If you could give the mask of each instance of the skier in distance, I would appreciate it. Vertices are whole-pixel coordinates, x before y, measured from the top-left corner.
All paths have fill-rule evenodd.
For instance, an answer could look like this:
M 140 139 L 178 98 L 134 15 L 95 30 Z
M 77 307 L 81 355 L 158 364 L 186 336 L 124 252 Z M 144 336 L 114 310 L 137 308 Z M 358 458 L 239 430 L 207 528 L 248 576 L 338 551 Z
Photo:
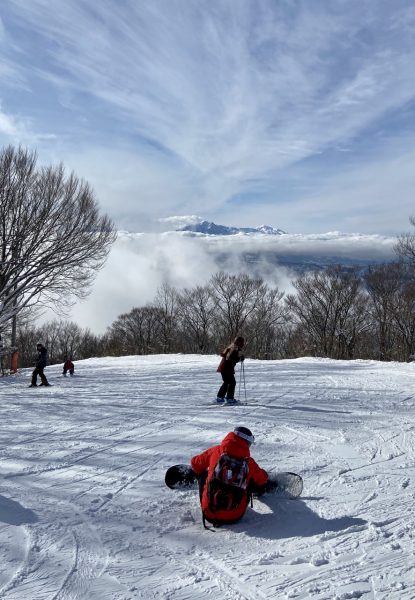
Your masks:
M 69 372 L 71 377 L 72 376 L 74 375 L 74 365 L 71 359 L 72 358 L 67 358 L 64 363 L 63 368 L 63 372 L 62 374 L 66 377 L 68 370 Z
M 41 381 L 41 386 L 50 386 L 44 373 L 44 369 L 47 364 L 47 349 L 42 343 L 38 343 L 36 347 L 38 355 L 36 359 L 35 368 L 32 373 L 32 378 L 30 387 L 37 387 L 37 377 L 39 374 Z

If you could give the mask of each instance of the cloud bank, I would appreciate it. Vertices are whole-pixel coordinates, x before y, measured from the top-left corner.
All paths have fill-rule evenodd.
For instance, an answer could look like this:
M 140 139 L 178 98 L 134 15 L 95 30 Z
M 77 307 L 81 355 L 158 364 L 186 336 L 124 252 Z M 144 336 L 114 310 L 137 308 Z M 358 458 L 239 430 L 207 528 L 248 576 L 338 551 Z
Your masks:
M 336 232 L 314 235 L 289 235 L 271 236 L 256 234 L 240 234 L 233 236 L 211 236 L 186 232 L 168 232 L 157 234 L 133 234 L 121 231 L 103 270 L 99 272 L 90 297 L 73 308 L 69 317 L 84 327 L 90 327 L 95 333 L 102 333 L 122 312 L 128 312 L 135 306 L 140 306 L 153 301 L 158 287 L 165 281 L 178 288 L 190 287 L 206 284 L 211 275 L 222 268 L 231 273 L 252 272 L 263 277 L 266 282 L 286 292 L 292 291 L 291 282 L 297 275 L 290 262 L 317 263 L 336 256 L 339 261 L 358 262 L 386 262 L 394 259 L 393 247 L 397 239 L 375 235 L 343 234 Z M 247 266 L 246 255 L 258 255 L 257 260 Z M 49 312 L 45 318 L 51 317 Z

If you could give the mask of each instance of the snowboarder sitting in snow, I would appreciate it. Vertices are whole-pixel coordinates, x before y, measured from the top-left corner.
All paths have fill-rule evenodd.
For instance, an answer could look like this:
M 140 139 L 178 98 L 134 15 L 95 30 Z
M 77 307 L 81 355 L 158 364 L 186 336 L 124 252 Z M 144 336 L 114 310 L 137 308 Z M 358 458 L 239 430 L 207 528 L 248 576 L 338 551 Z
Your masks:
M 73 362 L 69 359 L 67 359 L 64 364 L 63 367 L 63 375 L 66 376 L 68 371 L 69 371 L 71 377 L 74 373 L 74 366 Z
M 36 359 L 35 368 L 32 373 L 32 378 L 30 387 L 37 387 L 37 377 L 39 374 L 41 381 L 41 386 L 50 386 L 44 373 L 44 369 L 47 364 L 47 349 L 42 343 L 38 343 L 36 348 L 38 354 Z
M 238 362 L 243 362 L 244 356 L 241 351 L 244 346 L 244 338 L 240 336 L 235 338 L 234 342 L 225 348 L 221 354 L 222 359 L 216 371 L 222 374 L 223 383 L 218 392 L 216 400 L 219 403 L 224 403 L 226 394 L 226 402 L 229 404 L 235 404 L 234 394 L 236 385 L 235 374 L 235 367 Z
M 245 513 L 252 494 L 254 493 L 259 495 L 265 491 L 268 478 L 267 472 L 260 467 L 250 455 L 250 446 L 254 441 L 254 437 L 248 428 L 241 426 L 235 428 L 233 432 L 228 433 L 220 444 L 212 447 L 191 459 L 191 467 L 199 478 L 199 491 L 204 525 L 206 520 L 210 522 L 215 526 L 237 522 Z

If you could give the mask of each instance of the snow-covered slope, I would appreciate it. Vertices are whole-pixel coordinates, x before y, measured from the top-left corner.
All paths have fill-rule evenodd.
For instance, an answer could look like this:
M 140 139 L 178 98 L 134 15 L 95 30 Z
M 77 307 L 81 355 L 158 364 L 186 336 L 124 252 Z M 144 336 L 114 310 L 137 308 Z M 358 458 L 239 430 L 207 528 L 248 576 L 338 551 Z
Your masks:
M 85 360 L 76 364 L 76 377 L 62 379 L 60 366 L 46 368 L 53 388 L 28 389 L 29 373 L 0 379 L 1 456 L 0 465 L 0 599 L 8 600 L 36 600 L 220 599 L 413 600 L 415 596 L 414 538 L 415 426 L 415 364 L 305 359 L 266 362 L 246 360 L 246 406 L 210 407 L 219 383 L 216 368 L 218 357 L 188 356 L 150 356 Z M 252 454 L 266 470 L 292 470 L 301 473 L 305 483 L 303 497 L 295 502 L 268 497 L 256 501 L 240 523 L 213 531 L 203 530 L 196 491 L 172 492 L 163 483 L 165 469 L 171 464 L 189 461 L 191 456 L 215 443 L 237 424 L 251 427 L 257 439 Z

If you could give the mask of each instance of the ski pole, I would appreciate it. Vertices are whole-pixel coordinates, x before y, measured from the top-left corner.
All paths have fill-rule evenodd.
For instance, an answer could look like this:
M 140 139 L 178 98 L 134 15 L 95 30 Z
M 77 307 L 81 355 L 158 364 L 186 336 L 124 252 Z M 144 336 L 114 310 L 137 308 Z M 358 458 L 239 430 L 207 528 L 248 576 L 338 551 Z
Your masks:
M 244 392 L 245 402 L 247 401 L 246 384 L 245 378 L 245 374 L 244 361 L 242 364 L 243 379 L 244 383 Z
M 243 363 L 242 361 L 241 366 L 239 379 L 238 396 L 239 401 L 240 399 L 241 383 L 242 377 Z

